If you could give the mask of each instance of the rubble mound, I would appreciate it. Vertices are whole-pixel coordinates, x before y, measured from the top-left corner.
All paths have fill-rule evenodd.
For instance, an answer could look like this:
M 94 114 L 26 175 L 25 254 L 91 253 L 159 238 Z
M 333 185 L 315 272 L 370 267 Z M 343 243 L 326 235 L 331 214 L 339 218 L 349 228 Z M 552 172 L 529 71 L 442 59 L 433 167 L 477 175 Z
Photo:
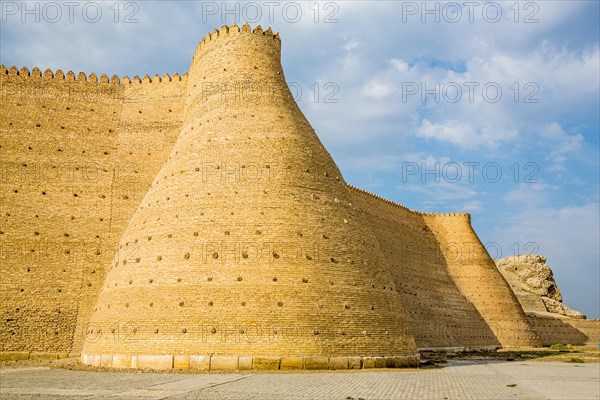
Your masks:
M 510 285 L 521 303 L 525 311 L 550 312 L 578 319 L 586 319 L 586 316 L 580 312 L 572 309 L 563 304 L 563 299 L 559 287 L 554 279 L 552 270 L 546 263 L 546 257 L 534 254 L 512 256 L 496 260 L 496 264 L 499 270 Z

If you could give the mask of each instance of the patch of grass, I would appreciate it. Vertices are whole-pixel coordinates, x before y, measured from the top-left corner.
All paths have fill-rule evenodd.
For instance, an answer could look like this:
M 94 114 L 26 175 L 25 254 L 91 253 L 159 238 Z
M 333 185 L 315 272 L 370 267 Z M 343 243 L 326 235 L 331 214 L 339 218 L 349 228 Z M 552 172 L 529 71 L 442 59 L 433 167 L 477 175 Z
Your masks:
M 509 387 L 515 387 L 518 385 L 516 384 L 509 384 L 505 386 Z
M 556 350 L 562 352 L 568 352 L 569 350 L 567 347 L 561 344 L 555 344 L 548 347 L 552 350 Z
M 572 363 L 586 363 L 584 362 L 586 361 L 581 358 L 576 357 L 572 357 L 567 360 L 565 360 L 565 362 Z
M 566 344 L 557 344 L 550 347 L 529 348 L 515 349 L 501 349 L 494 351 L 452 352 L 422 352 L 421 355 L 422 360 L 427 360 L 434 363 L 438 368 L 443 366 L 445 361 L 450 362 L 453 360 L 487 360 L 518 361 L 522 360 L 543 361 L 553 361 L 564 362 L 570 358 L 574 357 L 582 359 L 584 363 L 596 363 L 600 362 L 600 352 L 596 346 L 573 346 Z M 422 368 L 434 367 L 424 364 Z

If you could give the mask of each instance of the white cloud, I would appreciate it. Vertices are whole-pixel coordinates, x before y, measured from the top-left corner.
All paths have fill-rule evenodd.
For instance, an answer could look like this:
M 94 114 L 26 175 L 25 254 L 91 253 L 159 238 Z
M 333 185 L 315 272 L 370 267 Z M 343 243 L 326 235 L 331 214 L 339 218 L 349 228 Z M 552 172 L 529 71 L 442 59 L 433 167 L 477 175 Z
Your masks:
M 383 83 L 371 82 L 366 85 L 363 89 L 362 92 L 365 96 L 372 97 L 377 99 L 381 99 L 388 96 L 393 93 L 394 90 L 392 86 L 387 85 Z
M 552 163 L 549 169 L 550 172 L 565 171 L 565 163 L 567 160 L 567 155 L 574 153 L 580 150 L 584 141 L 584 137 L 579 133 L 572 135 L 568 135 L 562 128 L 560 124 L 556 123 L 548 123 L 540 129 L 540 135 L 546 145 L 551 149 L 547 157 Z
M 397 155 L 373 154 L 361 154 L 359 155 L 349 156 L 344 159 L 348 166 L 347 170 L 361 172 L 361 173 L 370 174 L 383 171 L 388 171 L 396 169 L 401 161 L 401 157 Z
M 446 175 L 444 167 L 450 163 L 451 159 L 447 156 L 437 157 L 431 154 L 425 155 L 421 153 L 405 153 L 402 158 L 403 163 L 400 169 L 400 179 L 402 183 L 395 188 L 401 193 L 410 193 L 426 196 L 427 200 L 423 203 L 425 207 L 431 210 L 458 211 L 474 211 L 481 209 L 482 203 L 474 199 L 480 194 L 468 182 L 465 173 L 461 172 L 462 178 L 454 180 L 454 175 L 451 171 L 451 176 Z M 468 200 L 462 208 L 456 209 L 455 202 Z
M 455 120 L 447 120 L 440 123 L 433 123 L 427 119 L 424 119 L 420 127 L 416 133 L 416 136 L 427 139 L 449 142 L 465 149 L 473 149 L 481 147 L 496 147 L 500 142 L 509 141 L 517 137 L 517 132 L 513 130 L 503 131 L 501 129 L 495 130 L 491 127 L 483 127 L 477 129 L 467 122 L 462 122 Z
M 392 59 L 390 62 L 393 66 L 398 72 L 403 73 L 407 72 L 409 69 L 409 67 L 408 63 L 401 59 Z
M 475 200 L 473 201 L 468 202 L 462 207 L 462 211 L 467 212 L 474 214 L 480 214 L 484 207 L 482 202 L 480 201 Z
M 550 196 L 552 191 L 558 189 L 542 182 L 534 183 L 525 183 L 521 182 L 513 189 L 509 191 L 504 195 L 503 199 L 507 204 L 512 206 L 516 205 L 530 207 L 539 207 L 545 204 Z
M 355 40 L 350 40 L 344 44 L 343 49 L 346 51 L 350 51 L 359 47 L 359 42 Z
M 452 182 L 441 179 L 438 182 L 427 180 L 418 184 L 412 184 L 402 185 L 398 187 L 398 190 L 404 191 L 405 190 L 415 193 L 427 194 L 432 204 L 444 205 L 451 201 L 471 199 L 478 194 L 475 190 L 460 182 Z

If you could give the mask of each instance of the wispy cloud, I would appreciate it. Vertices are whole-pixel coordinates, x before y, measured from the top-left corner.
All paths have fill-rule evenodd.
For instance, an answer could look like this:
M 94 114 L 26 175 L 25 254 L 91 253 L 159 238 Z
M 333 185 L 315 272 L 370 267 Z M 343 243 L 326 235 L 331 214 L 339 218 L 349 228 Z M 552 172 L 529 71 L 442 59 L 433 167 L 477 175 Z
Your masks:
M 471 149 L 496 147 L 502 142 L 514 140 L 518 135 L 517 131 L 513 130 L 509 130 L 505 131 L 493 129 L 489 127 L 482 127 L 478 129 L 467 122 L 463 122 L 455 120 L 448 120 L 438 123 L 433 123 L 425 118 L 415 135 L 418 137 L 452 143 L 464 149 Z
M 550 123 L 543 126 L 540 130 L 540 136 L 544 142 L 550 149 L 546 159 L 550 160 L 552 164 L 549 168 L 549 171 L 553 172 L 565 170 L 565 162 L 567 161 L 567 157 L 575 153 L 581 149 L 585 139 L 583 135 L 579 133 L 576 133 L 572 135 L 567 134 L 558 123 Z

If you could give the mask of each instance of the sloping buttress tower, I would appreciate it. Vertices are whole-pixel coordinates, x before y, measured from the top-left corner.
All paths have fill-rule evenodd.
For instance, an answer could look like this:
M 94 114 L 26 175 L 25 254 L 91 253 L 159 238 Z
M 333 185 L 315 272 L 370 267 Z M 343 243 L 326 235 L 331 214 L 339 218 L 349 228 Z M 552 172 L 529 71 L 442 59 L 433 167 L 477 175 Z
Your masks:
M 211 33 L 200 43 L 190 67 L 182 129 L 175 146 L 125 230 L 91 318 L 82 354 L 84 363 L 128 367 L 223 369 L 268 368 L 352 368 L 369 364 L 392 367 L 418 364 L 414 340 L 407 330 L 405 315 L 392 277 L 362 211 L 352 201 L 351 194 L 338 169 L 295 102 L 287 86 L 280 61 L 280 37 L 267 29 L 232 26 Z

